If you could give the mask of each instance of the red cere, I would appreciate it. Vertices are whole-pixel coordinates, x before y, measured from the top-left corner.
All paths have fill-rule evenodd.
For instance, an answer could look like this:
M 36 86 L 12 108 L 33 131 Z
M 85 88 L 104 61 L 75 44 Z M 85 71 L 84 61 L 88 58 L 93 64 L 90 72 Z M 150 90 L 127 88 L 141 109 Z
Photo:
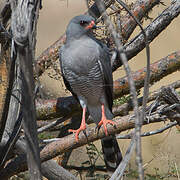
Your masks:
M 95 24 L 96 23 L 92 20 L 89 25 L 85 27 L 85 29 L 89 29 L 93 28 L 93 27 Z

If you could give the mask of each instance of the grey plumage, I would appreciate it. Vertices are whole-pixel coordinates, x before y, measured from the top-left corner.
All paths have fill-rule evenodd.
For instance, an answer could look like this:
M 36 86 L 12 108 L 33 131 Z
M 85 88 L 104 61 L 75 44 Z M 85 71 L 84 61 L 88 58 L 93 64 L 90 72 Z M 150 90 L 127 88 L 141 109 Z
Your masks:
M 64 81 L 67 88 L 75 97 L 80 103 L 83 109 L 83 110 L 87 108 L 91 117 L 93 118 L 94 122 L 98 125 L 102 118 L 102 111 L 101 107 L 104 106 L 106 118 L 110 120 L 113 118 L 112 110 L 113 96 L 113 84 L 112 71 L 110 62 L 110 58 L 108 50 L 106 46 L 95 38 L 90 30 L 93 27 L 87 28 L 89 24 L 94 22 L 93 18 L 89 16 L 81 15 L 82 16 L 77 16 L 71 20 L 67 28 L 66 35 L 67 40 L 63 47 L 60 50 L 60 61 L 61 69 Z M 106 165 L 109 170 L 114 170 L 121 161 L 121 153 L 116 139 L 113 135 L 102 139 L 102 143 L 105 161 Z M 108 146 L 111 145 L 111 147 Z

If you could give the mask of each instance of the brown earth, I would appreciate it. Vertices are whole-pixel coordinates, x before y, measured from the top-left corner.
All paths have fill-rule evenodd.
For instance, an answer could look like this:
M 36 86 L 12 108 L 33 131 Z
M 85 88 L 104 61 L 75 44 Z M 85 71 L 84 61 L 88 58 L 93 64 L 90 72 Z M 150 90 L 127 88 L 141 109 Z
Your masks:
M 45 49 L 60 37 L 65 31 L 66 26 L 70 19 L 75 16 L 83 13 L 86 9 L 86 4 L 84 0 L 75 0 L 77 1 L 69 0 L 55 0 L 51 1 L 47 0 L 43 0 L 43 8 L 40 12 L 38 27 L 37 46 L 37 57 Z M 175 127 L 159 135 L 156 135 L 149 137 L 142 138 L 142 143 L 143 163 L 145 167 L 145 172 L 147 173 L 154 174 L 158 173 L 163 174 L 167 173 L 170 169 L 174 170 L 178 168 L 180 174 L 180 134 Z M 180 16 L 174 20 L 172 24 L 151 43 L 151 62 L 154 62 L 166 56 L 174 51 L 178 50 L 180 46 L 179 34 L 180 24 Z M 58 73 L 55 72 L 53 68 L 49 68 L 40 78 L 43 88 L 49 96 L 55 97 L 64 96 L 69 94 L 65 89 L 61 78 Z M 135 71 L 145 66 L 146 62 L 145 51 L 143 51 L 131 60 L 130 65 L 133 71 Z M 150 89 L 152 91 L 162 86 L 173 82 L 180 79 L 180 72 L 176 72 L 163 79 L 159 82 L 152 86 Z M 70 159 L 70 163 L 77 165 L 77 162 L 81 162 L 85 161 L 87 157 L 85 153 L 85 146 L 74 151 Z M 143 128 L 143 131 L 148 131 L 157 129 L 164 126 L 164 123 L 158 123 Z M 156 7 L 154 12 L 150 13 L 150 17 L 156 17 L 162 10 L 167 7 L 161 5 Z M 123 154 L 124 154 L 129 144 L 129 140 L 121 140 L 119 141 Z M 114 74 L 114 80 L 125 75 L 123 68 L 119 68 Z M 135 154 L 130 163 L 129 167 L 134 168 L 135 166 Z M 164 0 L 165 4 L 169 5 L 169 0 Z M 144 27 L 151 21 L 147 20 Z M 133 36 L 140 30 L 137 29 Z M 176 178 L 168 178 L 171 179 L 178 179 Z M 56 63 L 54 66 L 58 66 Z

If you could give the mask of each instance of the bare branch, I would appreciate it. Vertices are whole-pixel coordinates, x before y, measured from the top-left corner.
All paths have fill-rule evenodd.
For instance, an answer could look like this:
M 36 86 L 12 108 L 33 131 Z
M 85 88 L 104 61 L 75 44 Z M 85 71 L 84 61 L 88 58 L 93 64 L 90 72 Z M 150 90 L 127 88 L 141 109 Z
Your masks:
M 149 24 L 145 30 L 149 43 L 150 43 L 166 28 L 180 13 L 180 2 L 176 0 L 173 4 L 172 2 L 171 5 L 166 9 L 154 20 Z M 125 49 L 128 59 L 129 60 L 136 55 L 145 48 L 145 44 L 144 37 L 142 33 L 141 33 L 134 38 L 134 39 L 129 42 L 125 44 Z M 122 63 L 120 59 L 116 59 L 114 62 L 112 70 L 114 71 L 122 65 Z
M 135 146 L 135 136 L 134 136 L 131 141 L 129 146 L 124 157 L 122 161 L 113 174 L 110 179 L 110 180 L 121 179 L 121 178 L 123 175 L 126 167 L 129 162 L 130 159 L 134 148 Z
M 120 116 L 127 115 L 130 110 L 132 110 L 132 107 L 131 102 L 128 102 L 121 105 L 118 105 L 113 107 L 113 113 L 115 116 L 120 115 Z M 157 89 L 159 90 L 154 91 L 151 93 L 150 94 L 148 98 L 148 102 L 152 101 L 156 99 L 160 93 L 161 89 Z M 174 88 L 175 89 L 180 88 L 180 81 L 177 81 L 173 83 L 166 86 L 165 87 L 165 88 L 170 87 Z M 138 104 L 141 105 L 142 105 L 142 97 L 138 98 Z
M 144 16 L 145 18 L 149 11 L 151 11 L 153 7 L 159 4 L 160 4 L 160 0 L 138 0 L 132 5 L 131 10 L 130 8 L 132 14 L 136 17 L 138 21 L 142 22 Z M 122 37 L 126 40 L 128 40 L 130 36 L 136 27 L 137 25 L 136 21 L 132 17 L 129 13 L 127 15 L 122 17 L 121 19 L 122 33 L 121 31 Z
M 172 127 L 177 125 L 178 124 L 175 120 L 175 122 L 170 123 L 164 127 L 161 128 L 153 131 L 146 132 L 142 134 L 141 133 L 141 137 L 145 137 L 154 135 L 159 134 L 169 129 L 169 128 L 173 128 Z M 116 138 L 121 139 L 132 139 L 133 135 L 133 133 L 129 133 L 131 134 L 121 135 L 117 135 Z
M 1 142 L 5 126 L 8 114 L 9 109 L 10 97 L 11 92 L 14 78 L 14 73 L 15 63 L 14 59 L 12 60 L 11 61 L 10 54 L 10 50 L 5 48 L 5 44 L 1 44 L 0 59 L 0 80 L 1 78 L 0 87 L 0 94 L 1 92 L 0 99 L 0 142 Z
M 163 58 L 156 62 L 151 64 L 150 67 L 151 74 L 150 75 L 150 84 L 155 84 L 153 83 L 157 82 L 164 77 L 172 73 L 173 72 L 177 72 L 180 67 L 180 50 L 177 51 L 172 53 L 164 58 Z M 127 76 L 122 78 L 117 79 L 119 80 L 114 81 L 114 92 L 115 98 L 129 93 Z M 137 89 L 139 89 L 143 87 L 144 85 L 144 80 L 146 73 L 146 68 L 143 68 L 133 73 L 133 77 L 135 81 L 136 90 Z
M 39 134 L 40 133 L 41 133 L 59 124 L 63 122 L 69 118 L 67 117 L 63 118 L 62 118 L 52 122 L 52 123 L 47 124 L 47 125 L 42 127 L 37 130 Z
M 68 151 L 68 150 L 76 148 L 101 138 L 105 137 L 105 135 L 102 127 L 98 133 L 95 127 L 94 128 L 90 128 L 86 129 L 86 135 L 84 135 L 82 131 L 79 136 L 79 142 L 77 143 L 74 136 L 72 134 L 60 139 L 60 140 L 53 142 L 47 145 L 42 149 L 41 154 L 41 161 L 43 162 L 53 158 L 58 155 Z M 24 155 L 23 157 L 20 156 L 16 158 L 11 162 L 2 170 L 0 174 L 0 178 L 4 179 L 22 171 L 28 170 L 27 169 L 26 159 Z M 126 130 L 134 128 L 135 121 L 134 116 L 130 115 L 119 118 L 115 118 L 115 123 L 116 121 L 117 128 L 111 127 L 113 126 L 108 125 L 108 130 L 109 134 L 116 134 Z M 154 112 L 149 118 L 149 123 L 154 123 L 163 121 L 167 120 L 167 116 L 166 115 L 162 115 L 157 112 Z M 142 123 L 147 126 L 147 124 L 146 120 Z M 176 112 L 173 113 L 176 114 Z
M 62 167 L 59 165 L 53 160 L 49 160 L 49 161 L 42 163 L 42 171 L 43 177 L 44 175 L 47 179 L 52 180 L 76 180 L 78 179 Z

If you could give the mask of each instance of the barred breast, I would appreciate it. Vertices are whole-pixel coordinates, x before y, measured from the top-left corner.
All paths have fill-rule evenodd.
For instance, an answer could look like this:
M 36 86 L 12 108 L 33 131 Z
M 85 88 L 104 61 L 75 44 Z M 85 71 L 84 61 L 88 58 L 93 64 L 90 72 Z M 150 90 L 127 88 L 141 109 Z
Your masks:
M 88 102 L 88 103 L 95 104 L 96 104 L 100 97 L 101 97 L 103 90 L 103 79 L 101 71 L 99 66 L 98 61 L 97 61 L 91 69 L 88 70 L 86 74 L 77 73 L 73 71 L 73 68 L 70 69 L 66 67 L 65 69 L 64 67 L 64 71 L 66 78 L 70 84 L 73 90 L 78 96 L 82 96 L 85 97 Z M 84 68 L 86 68 L 85 66 Z

